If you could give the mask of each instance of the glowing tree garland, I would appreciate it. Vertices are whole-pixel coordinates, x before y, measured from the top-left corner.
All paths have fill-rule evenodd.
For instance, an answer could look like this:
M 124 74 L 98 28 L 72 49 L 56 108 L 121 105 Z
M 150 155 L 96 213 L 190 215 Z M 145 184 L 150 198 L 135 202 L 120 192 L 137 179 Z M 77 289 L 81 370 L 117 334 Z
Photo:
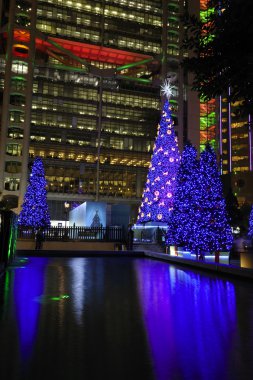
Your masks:
M 194 238 L 192 240 L 190 247 L 195 253 L 212 252 L 219 252 L 223 250 L 231 250 L 233 239 L 232 231 L 228 221 L 228 217 L 226 207 L 220 175 L 218 169 L 215 152 L 211 146 L 207 143 L 205 150 L 200 154 L 199 177 L 199 190 L 196 196 L 196 205 L 193 213 L 192 228 Z
M 36 157 L 33 164 L 26 192 L 24 198 L 24 202 L 19 217 L 18 223 L 23 226 L 32 227 L 36 229 L 40 227 L 44 228 L 50 226 L 50 218 L 48 208 L 47 199 L 46 182 L 44 168 L 42 160 L 40 157 Z
M 199 188 L 198 183 L 199 167 L 199 163 L 197 159 L 197 150 L 189 141 L 185 146 L 182 155 L 179 169 L 177 174 L 173 210 L 168 225 L 166 237 L 166 245 L 175 245 L 188 249 L 193 246 L 194 238 L 194 227 L 193 223 L 195 210 L 197 206 Z
M 253 206 L 252 204 L 250 213 L 249 218 L 249 225 L 248 236 L 251 238 L 253 238 Z
M 167 98 L 164 104 L 162 115 L 158 129 L 157 135 L 154 146 L 146 182 L 142 198 L 142 202 L 138 212 L 137 224 L 144 223 L 152 221 L 166 223 L 168 222 L 170 214 L 173 208 L 173 202 L 176 176 L 180 162 L 180 156 L 177 138 L 175 134 L 169 101 L 172 92 L 172 88 L 169 81 L 166 81 L 162 87 L 162 92 Z

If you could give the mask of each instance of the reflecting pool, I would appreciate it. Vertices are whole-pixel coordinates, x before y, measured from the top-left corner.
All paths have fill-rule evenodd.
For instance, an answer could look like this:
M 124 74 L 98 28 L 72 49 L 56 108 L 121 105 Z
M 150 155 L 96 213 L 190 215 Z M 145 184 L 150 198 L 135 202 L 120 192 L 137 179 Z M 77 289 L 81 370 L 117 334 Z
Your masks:
M 241 380 L 253 378 L 253 289 L 252 282 L 228 277 L 223 277 L 146 258 L 115 257 L 59 258 L 30 257 L 17 259 L 0 280 L 0 380 L 8 380 L 44 380 L 48 379 L 77 380 L 81 379 L 94 380 L 102 379 L 119 380 L 178 380 L 182 379 L 197 380 Z

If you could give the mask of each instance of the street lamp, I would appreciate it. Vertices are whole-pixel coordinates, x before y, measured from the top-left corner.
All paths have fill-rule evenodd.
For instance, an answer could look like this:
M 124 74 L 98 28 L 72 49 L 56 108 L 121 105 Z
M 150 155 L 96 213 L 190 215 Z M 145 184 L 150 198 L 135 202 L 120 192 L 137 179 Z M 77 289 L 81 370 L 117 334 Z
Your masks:
M 67 221 L 68 211 L 70 206 L 69 202 L 65 201 L 64 203 L 65 213 L 66 217 L 65 215 L 65 229 L 66 227 Z

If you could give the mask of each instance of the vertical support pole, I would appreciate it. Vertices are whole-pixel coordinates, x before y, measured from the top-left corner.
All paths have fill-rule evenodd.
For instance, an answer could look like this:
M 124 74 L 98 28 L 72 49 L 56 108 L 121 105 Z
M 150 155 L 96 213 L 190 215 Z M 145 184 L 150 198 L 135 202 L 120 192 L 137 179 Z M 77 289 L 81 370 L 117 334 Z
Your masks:
M 33 1 L 31 5 L 31 24 L 29 29 L 30 35 L 29 49 L 28 62 L 27 85 L 26 89 L 25 106 L 24 134 L 23 138 L 22 157 L 22 163 L 20 188 L 19 205 L 19 210 L 23 202 L 23 198 L 26 190 L 27 184 L 28 170 L 29 152 L 30 134 L 31 114 L 32 106 L 33 84 L 34 67 L 35 55 L 35 37 L 36 25 L 37 5 L 37 1 Z
M 231 104 L 229 100 L 228 105 L 228 127 L 227 125 L 228 133 L 228 170 L 231 174 L 232 170 L 232 148 L 231 123 Z M 228 97 L 230 98 L 231 93 L 231 89 L 229 86 L 228 93 Z
M 167 64 L 168 56 L 167 58 L 168 40 L 168 2 L 167 0 L 163 0 L 162 5 L 163 9 L 162 22 L 163 27 L 162 30 L 162 61 L 161 76 L 162 81 L 166 78 L 167 72 Z
M 251 115 L 249 113 L 248 118 L 248 131 L 249 147 L 249 171 L 252 171 L 252 126 L 251 128 L 252 123 L 251 119 Z
M 99 100 L 98 109 L 98 113 L 97 132 L 97 141 L 98 145 L 97 150 L 97 157 L 96 176 L 96 201 L 100 200 L 99 199 L 99 184 L 100 174 L 99 176 L 100 168 L 100 160 L 101 140 L 101 135 L 102 115 L 102 105 L 103 85 L 103 79 L 101 76 L 99 79 L 99 97 L 98 102 Z
M 167 49 L 168 51 L 168 2 L 167 0 L 163 0 L 162 3 L 162 56 L 161 77 L 161 82 L 163 82 L 166 78 L 168 69 L 167 65 L 168 57 Z M 162 112 L 165 99 L 164 95 L 161 99 L 161 114 Z
M 12 58 L 13 36 L 13 31 L 15 20 L 15 16 L 16 0 L 11 0 L 9 8 L 9 16 L 7 32 L 7 49 L 5 59 L 5 72 L 4 87 L 2 107 L 1 129 L 0 142 L 0 192 L 4 190 L 4 178 L 5 164 L 6 144 L 7 134 L 9 122 L 9 108 L 10 94 L 11 80 Z
M 219 100 L 219 153 L 220 171 L 221 175 L 223 171 L 223 163 L 222 159 L 223 151 L 222 134 L 222 98 L 220 95 Z
M 141 197 L 142 195 L 142 191 L 143 191 L 142 187 L 141 178 L 141 173 L 139 169 L 136 174 L 136 197 Z

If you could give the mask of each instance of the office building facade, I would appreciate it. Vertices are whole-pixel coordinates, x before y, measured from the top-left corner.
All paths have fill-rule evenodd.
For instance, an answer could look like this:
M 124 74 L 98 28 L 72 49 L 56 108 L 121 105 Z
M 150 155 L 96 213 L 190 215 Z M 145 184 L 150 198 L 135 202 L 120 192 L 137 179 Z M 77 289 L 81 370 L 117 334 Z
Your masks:
M 208 102 L 203 102 L 200 98 L 200 150 L 202 150 L 207 140 L 215 147 L 222 177 L 224 181 L 224 187 L 226 192 L 231 187 L 238 200 L 241 205 L 246 202 L 252 204 L 253 200 L 252 188 L 253 184 L 252 167 L 253 163 L 252 140 L 252 120 L 250 115 L 247 117 L 239 117 L 237 111 L 240 104 L 240 100 L 231 104 L 228 100 L 231 89 L 228 88 L 226 93 L 219 97 Z M 200 0 L 200 19 L 204 21 L 208 12 L 213 11 L 208 8 L 208 0 Z
M 161 102 L 160 85 L 165 78 L 170 77 L 175 85 L 171 103 L 175 126 L 181 148 L 186 137 L 198 144 L 199 135 L 191 124 L 197 125 L 199 114 L 193 103 L 197 104 L 196 95 L 191 106 L 185 85 L 185 77 L 179 65 L 182 53 L 179 48 L 182 32 L 179 17 L 186 3 L 179 0 L 99 1 L 81 0 L 77 1 L 53 0 L 4 0 L 1 5 L 1 42 L 0 65 L 1 117 L 0 183 L 1 198 L 15 204 L 16 210 L 20 210 L 26 189 L 30 166 L 35 156 L 43 157 L 46 175 L 51 219 L 62 219 L 64 211 L 64 202 L 68 201 L 71 205 L 78 204 L 86 200 L 103 201 L 109 204 L 127 204 L 132 206 L 131 217 L 135 216 L 140 201 L 160 117 Z

